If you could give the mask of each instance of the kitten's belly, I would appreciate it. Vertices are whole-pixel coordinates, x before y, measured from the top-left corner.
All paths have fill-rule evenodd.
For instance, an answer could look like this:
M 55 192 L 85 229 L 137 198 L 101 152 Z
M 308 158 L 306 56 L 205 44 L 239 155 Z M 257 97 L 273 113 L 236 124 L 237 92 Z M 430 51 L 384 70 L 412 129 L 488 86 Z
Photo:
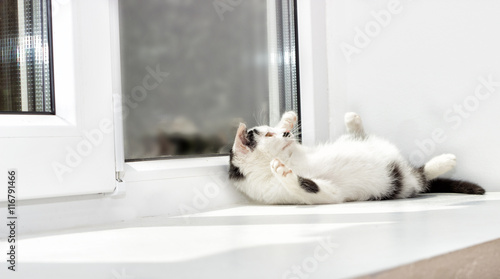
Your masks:
M 323 179 L 332 182 L 332 189 L 326 189 L 342 196 L 343 201 L 362 200 L 369 199 L 387 191 L 391 184 L 391 179 L 389 173 L 389 165 L 395 161 L 400 162 L 402 158 L 396 147 L 386 141 L 375 138 L 371 140 L 352 142 L 339 142 L 326 146 L 317 149 L 307 157 L 306 162 L 297 162 L 297 170 L 298 174 L 306 177 Z

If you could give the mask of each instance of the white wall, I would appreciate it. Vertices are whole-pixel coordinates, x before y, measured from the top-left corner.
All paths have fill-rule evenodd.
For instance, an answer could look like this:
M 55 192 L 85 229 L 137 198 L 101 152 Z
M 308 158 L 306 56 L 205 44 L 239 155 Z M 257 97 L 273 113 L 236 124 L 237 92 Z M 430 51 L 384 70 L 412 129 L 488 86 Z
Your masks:
M 343 114 L 347 111 L 356 111 L 362 116 L 366 130 L 392 140 L 401 148 L 404 155 L 417 164 L 441 153 L 455 153 L 458 158 L 457 168 L 451 175 L 456 178 L 465 178 L 483 185 L 488 191 L 500 191 L 500 165 L 497 160 L 500 156 L 500 131 L 498 123 L 500 119 L 500 83 L 491 87 L 484 86 L 480 79 L 500 81 L 500 1 L 490 0 L 417 0 L 413 1 L 369 0 L 328 0 L 326 4 L 328 60 L 328 73 L 330 96 L 330 126 L 332 139 L 343 132 Z M 356 28 L 362 31 L 366 35 L 361 35 Z M 367 35 L 366 28 L 372 31 Z M 377 23 L 376 16 L 381 23 Z
M 326 4 L 324 0 L 299 0 L 297 3 L 297 8 L 299 59 L 301 117 L 302 143 L 305 145 L 313 146 L 329 139 L 328 120 L 329 111 L 328 97 L 328 69 L 326 35 L 326 15 L 325 10 Z

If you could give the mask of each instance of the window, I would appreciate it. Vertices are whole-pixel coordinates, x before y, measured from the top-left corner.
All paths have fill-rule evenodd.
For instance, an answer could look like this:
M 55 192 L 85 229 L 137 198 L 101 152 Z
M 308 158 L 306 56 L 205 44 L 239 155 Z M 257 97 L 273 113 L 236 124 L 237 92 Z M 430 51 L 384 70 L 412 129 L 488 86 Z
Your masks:
M 0 117 L 0 170 L 17 169 L 22 186 L 17 198 L 22 200 L 97 193 L 112 192 L 115 187 L 115 164 L 112 89 L 112 74 L 110 36 L 110 18 L 109 1 L 48 1 L 32 0 L 18 1 L 1 1 L 2 15 L 2 41 L 8 23 L 15 27 L 10 17 L 18 17 L 19 33 L 10 31 L 11 44 L 2 44 L 2 61 L 10 61 L 5 66 L 10 67 L 7 76 L 2 69 L 0 75 L 2 79 L 1 106 L 5 105 L 3 97 L 9 97 L 11 104 Z M 16 40 L 29 43 L 19 43 L 17 52 L 21 63 L 16 69 L 12 53 Z M 48 17 L 51 2 L 59 4 L 58 9 L 54 9 L 49 21 Z M 50 42 L 52 37 L 53 60 L 48 59 Z M 0 196 L 0 201 L 5 200 L 7 196 Z M 50 67 L 51 62 L 53 66 L 52 78 Z M 14 89 L 17 83 L 18 89 Z
M 1 54 L 0 87 L 0 113 L 45 113 L 52 114 L 54 110 L 54 99 L 52 93 L 52 66 L 51 57 L 52 53 L 51 40 L 50 0 L 33 0 L 29 1 L 19 0 L 9 0 L 0 2 L 0 14 L 1 22 L 0 28 Z
M 268 0 L 236 1 L 118 0 L 121 59 L 121 78 L 125 156 L 126 161 L 175 157 L 218 155 L 228 155 L 239 122 L 246 122 L 247 126 L 276 124 L 284 110 L 299 110 L 298 87 L 296 65 L 295 1 Z

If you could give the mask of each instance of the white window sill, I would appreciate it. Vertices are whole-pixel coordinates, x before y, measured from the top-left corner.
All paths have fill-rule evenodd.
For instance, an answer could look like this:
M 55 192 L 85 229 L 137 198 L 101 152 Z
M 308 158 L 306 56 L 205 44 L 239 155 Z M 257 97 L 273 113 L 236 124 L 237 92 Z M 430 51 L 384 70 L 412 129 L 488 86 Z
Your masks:
M 222 171 L 226 171 L 229 163 L 229 156 L 221 156 L 219 157 L 196 158 L 182 159 L 173 159 L 133 162 L 125 163 L 124 170 L 125 174 L 123 178 L 123 182 L 136 182 L 152 180 L 158 180 L 187 177 L 193 177 L 211 175 Z
M 117 274 L 123 276 L 115 278 L 156 278 L 166 270 L 171 278 L 240 278 L 298 278 L 290 267 L 297 266 L 308 276 L 318 278 L 350 278 L 375 273 L 500 238 L 500 211 L 491 209 L 497 207 L 500 200 L 500 193 L 488 193 L 483 196 L 447 194 L 424 195 L 414 199 L 346 203 L 334 205 L 306 206 L 272 206 L 246 205 L 185 216 L 147 218 L 133 221 L 48 234 L 27 236 L 22 238 L 22 249 L 18 251 L 24 260 L 20 265 L 20 274 L 27 278 L 49 276 L 55 268 L 66 277 L 79 278 L 110 278 Z M 7 271 L 4 263 L 1 267 L 0 274 Z M 473 265 L 465 269 L 473 272 Z M 0 246 L 7 244 L 3 239 Z

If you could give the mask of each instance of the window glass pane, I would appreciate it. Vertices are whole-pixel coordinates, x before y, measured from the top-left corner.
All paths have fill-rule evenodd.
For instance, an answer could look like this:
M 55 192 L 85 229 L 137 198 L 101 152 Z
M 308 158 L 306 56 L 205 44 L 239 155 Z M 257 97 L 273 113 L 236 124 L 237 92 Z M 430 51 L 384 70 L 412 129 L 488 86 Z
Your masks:
M 295 56 L 294 1 L 268 0 L 232 1 L 177 0 L 119 0 L 123 113 L 125 136 L 125 156 L 127 160 L 150 159 L 177 156 L 193 156 L 227 154 L 231 147 L 239 122 L 244 122 L 249 126 L 268 124 L 275 124 L 284 110 L 298 109 Z
M 0 5 L 0 39 L 1 43 L 0 98 L 0 113 L 54 113 L 51 80 L 51 56 L 50 4 L 50 0 L 1 0 Z

